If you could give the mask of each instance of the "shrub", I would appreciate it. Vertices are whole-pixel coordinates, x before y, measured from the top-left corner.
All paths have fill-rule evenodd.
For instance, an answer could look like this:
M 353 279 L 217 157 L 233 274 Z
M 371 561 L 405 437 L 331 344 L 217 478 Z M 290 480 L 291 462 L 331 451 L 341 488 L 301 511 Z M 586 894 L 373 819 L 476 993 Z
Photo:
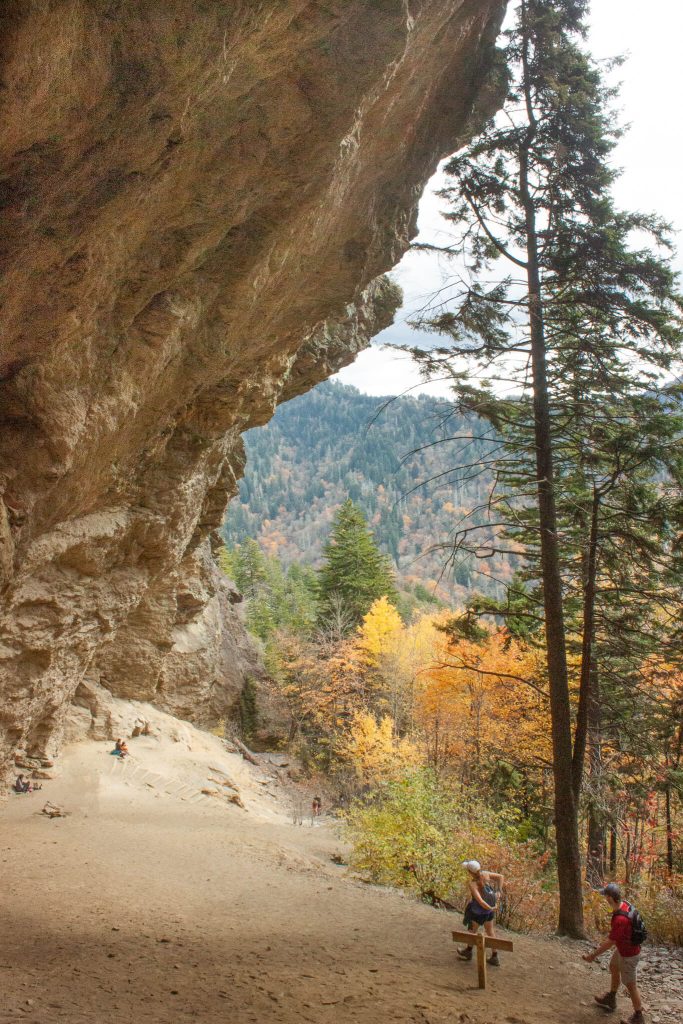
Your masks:
M 645 886 L 641 885 L 639 891 L 633 895 L 633 900 L 645 920 L 649 935 L 653 940 L 683 946 L 683 875 L 675 875 L 664 881 L 651 881 Z
M 240 695 L 238 708 L 239 712 L 240 729 L 245 740 L 249 743 L 253 738 L 258 726 L 258 713 L 257 706 L 256 687 L 254 681 L 248 676 L 244 682 Z
M 375 882 L 408 888 L 425 898 L 448 899 L 462 874 L 459 862 L 470 853 L 466 838 L 460 843 L 450 837 L 463 834 L 460 811 L 451 796 L 443 793 L 434 776 L 429 771 L 416 771 L 405 778 L 381 786 L 368 797 L 355 802 L 346 817 L 348 830 L 354 846 L 351 865 Z
M 559 898 L 556 879 L 545 855 L 540 855 L 533 842 L 523 841 L 524 830 L 513 816 L 494 812 L 465 790 L 455 788 L 429 770 L 419 769 L 399 780 L 386 783 L 353 804 L 345 816 L 348 834 L 354 846 L 350 864 L 373 882 L 408 889 L 425 901 L 441 906 L 444 901 L 462 909 L 467 901 L 466 874 L 461 862 L 472 857 L 505 876 L 504 889 L 497 908 L 497 921 L 504 927 L 523 932 L 552 932 L 557 924 Z M 683 875 L 676 875 L 666 879 L 648 879 L 627 891 L 627 897 L 640 909 L 652 941 L 683 945 Z M 588 888 L 584 894 L 584 912 L 587 931 L 596 939 L 609 931 L 609 909 L 604 898 Z
M 505 882 L 496 917 L 498 924 L 515 931 L 550 933 L 555 929 L 558 917 L 559 899 L 554 876 L 547 871 L 546 858 L 540 855 L 532 842 L 515 842 L 504 838 L 482 843 L 480 849 L 485 863 L 504 875 Z
M 399 781 L 387 783 L 363 800 L 356 801 L 346 816 L 348 833 L 353 843 L 352 866 L 374 882 L 409 889 L 425 901 L 438 904 L 444 900 L 462 909 L 467 901 L 465 869 L 461 865 L 463 860 L 475 857 L 505 875 L 505 886 L 497 917 L 503 926 L 524 931 L 550 929 L 556 920 L 557 896 L 545 889 L 545 864 L 532 845 L 515 841 L 515 822 L 483 806 L 477 799 L 456 791 L 428 770 L 421 768 Z

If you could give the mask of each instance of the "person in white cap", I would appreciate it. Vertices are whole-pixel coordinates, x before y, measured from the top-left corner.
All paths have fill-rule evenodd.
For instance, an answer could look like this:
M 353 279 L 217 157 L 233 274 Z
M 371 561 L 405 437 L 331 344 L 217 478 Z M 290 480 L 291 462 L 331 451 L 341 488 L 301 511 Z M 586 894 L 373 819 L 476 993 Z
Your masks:
M 480 863 L 475 860 L 469 860 L 462 863 L 468 872 L 470 899 L 465 909 L 463 922 L 472 933 L 477 933 L 482 924 L 487 935 L 494 937 L 494 923 L 496 903 L 496 891 L 502 891 L 504 879 L 501 874 L 482 870 Z M 470 944 L 457 951 L 460 958 L 464 960 L 472 960 L 473 949 Z M 486 961 L 492 967 L 501 965 L 495 949 Z

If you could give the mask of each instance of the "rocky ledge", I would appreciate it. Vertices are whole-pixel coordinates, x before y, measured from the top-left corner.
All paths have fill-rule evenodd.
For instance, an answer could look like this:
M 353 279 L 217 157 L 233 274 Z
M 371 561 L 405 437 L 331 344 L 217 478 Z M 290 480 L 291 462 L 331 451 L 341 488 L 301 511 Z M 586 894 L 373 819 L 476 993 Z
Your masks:
M 277 405 L 337 370 L 389 322 L 398 299 L 394 288 L 377 277 L 397 263 L 415 229 L 416 202 L 439 157 L 451 150 L 496 98 L 489 71 L 504 0 L 245 0 L 227 4 L 195 0 L 5 0 L 0 15 L 3 75 L 0 96 L 2 323 L 0 346 L 0 756 L 48 757 L 59 739 L 66 710 L 80 684 L 104 686 L 115 695 L 137 697 L 202 723 L 227 714 L 255 658 L 242 633 L 236 599 L 212 566 L 210 543 L 242 467 L 241 431 L 267 420 Z

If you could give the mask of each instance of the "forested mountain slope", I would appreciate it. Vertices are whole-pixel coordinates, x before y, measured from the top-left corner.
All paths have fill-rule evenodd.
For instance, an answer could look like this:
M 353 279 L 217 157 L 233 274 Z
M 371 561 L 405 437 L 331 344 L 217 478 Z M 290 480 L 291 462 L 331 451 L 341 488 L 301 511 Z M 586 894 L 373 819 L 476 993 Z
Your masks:
M 508 558 L 459 559 L 444 573 L 449 551 L 434 545 L 447 545 L 452 527 L 487 498 L 493 477 L 481 463 L 492 444 L 479 438 L 487 432 L 479 421 L 452 413 L 447 402 L 428 396 L 379 399 L 338 383 L 328 382 L 280 407 L 269 424 L 246 433 L 247 464 L 239 495 L 230 506 L 223 533 L 230 544 L 253 536 L 269 554 L 277 554 L 286 564 L 295 561 L 317 564 L 335 510 L 348 496 L 364 510 L 381 548 L 390 555 L 401 578 L 426 583 L 439 581 L 439 593 L 450 600 L 461 600 L 471 589 L 492 592 L 491 575 L 507 579 L 513 572 Z M 476 512 L 472 522 L 482 522 L 484 513 Z M 444 438 L 459 438 L 438 444 Z

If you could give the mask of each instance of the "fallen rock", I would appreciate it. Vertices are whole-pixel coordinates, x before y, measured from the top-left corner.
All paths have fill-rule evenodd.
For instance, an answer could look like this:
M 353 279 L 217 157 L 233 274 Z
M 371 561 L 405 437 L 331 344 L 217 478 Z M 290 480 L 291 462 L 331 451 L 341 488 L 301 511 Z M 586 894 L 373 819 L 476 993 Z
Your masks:
M 209 777 L 208 781 L 213 782 L 217 784 L 237 791 L 238 787 L 219 769 L 210 767 L 210 770 L 216 772 L 219 777 Z
M 69 813 L 62 808 L 47 801 L 43 807 L 41 813 L 51 818 L 66 817 Z

